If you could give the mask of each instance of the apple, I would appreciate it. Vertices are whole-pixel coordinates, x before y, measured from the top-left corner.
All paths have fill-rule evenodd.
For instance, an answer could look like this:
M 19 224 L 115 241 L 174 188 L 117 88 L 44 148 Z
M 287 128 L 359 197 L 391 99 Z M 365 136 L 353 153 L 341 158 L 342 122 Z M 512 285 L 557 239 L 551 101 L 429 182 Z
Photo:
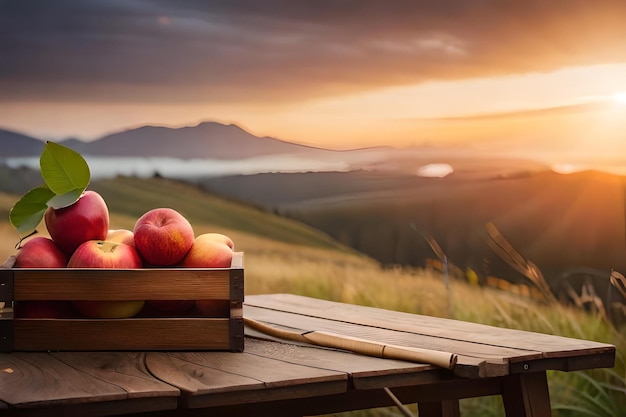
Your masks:
M 74 306 L 80 311 L 80 313 L 89 318 L 117 319 L 118 318 L 128 318 L 136 316 L 143 308 L 145 304 L 144 300 L 118 301 L 104 301 L 82 300 L 73 301 Z
M 14 267 L 19 268 L 62 268 L 66 267 L 68 260 L 68 255 L 60 249 L 54 241 L 48 237 L 38 236 L 26 241 L 19 249 L 16 255 Z
M 173 266 L 182 260 L 194 243 L 194 231 L 188 220 L 176 210 L 169 208 L 156 208 L 145 213 L 137 220 L 133 230 L 135 246 L 142 257 L 149 264 L 157 266 Z
M 74 204 L 60 209 L 48 208 L 45 213 L 44 218 L 47 229 L 53 241 L 66 253 L 70 255 L 84 242 L 91 240 L 101 240 L 106 238 L 109 228 L 109 213 L 108 208 L 104 200 L 98 193 L 89 190 L 84 192 Z
M 222 242 L 228 245 L 231 249 L 232 250 L 234 250 L 234 243 L 232 239 L 228 236 L 220 233 L 205 233 L 206 237 L 206 238 L 210 238 L 220 242 Z
M 196 300 L 196 310 L 199 315 L 203 317 L 230 317 L 230 304 L 229 300 Z
M 127 229 L 112 229 L 108 231 L 105 240 L 109 242 L 122 243 L 135 247 L 134 240 L 134 233 Z
M 232 261 L 233 251 L 228 244 L 215 238 L 216 237 L 209 233 L 207 234 L 202 234 L 196 237 L 192 246 L 189 251 L 180 263 L 180 266 L 190 268 L 230 268 Z
M 122 243 L 111 242 L 100 240 L 90 240 L 83 243 L 74 251 L 69 260 L 67 266 L 69 268 L 118 268 L 122 269 L 133 268 L 140 268 L 143 266 L 141 258 L 135 248 L 130 245 Z
M 80 245 L 71 256 L 68 262 L 68 268 L 114 268 L 125 269 L 142 267 L 142 260 L 134 247 L 126 244 L 96 240 L 90 240 Z M 142 300 L 106 301 L 78 300 L 73 303 L 83 315 L 93 318 L 123 318 L 132 317 L 139 313 L 146 302 Z

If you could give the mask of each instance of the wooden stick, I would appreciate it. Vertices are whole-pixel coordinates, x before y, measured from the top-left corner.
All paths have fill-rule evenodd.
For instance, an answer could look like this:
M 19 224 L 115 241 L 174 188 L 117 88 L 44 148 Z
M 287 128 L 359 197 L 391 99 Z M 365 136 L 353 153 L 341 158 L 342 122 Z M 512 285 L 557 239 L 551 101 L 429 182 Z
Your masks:
M 309 343 L 309 341 L 303 337 L 301 333 L 280 328 L 276 327 L 251 319 L 247 317 L 244 317 L 244 323 L 251 328 L 260 332 L 276 337 L 288 340 L 304 343 Z
M 446 369 L 452 369 L 457 361 L 457 355 L 452 353 L 412 347 L 387 344 L 324 331 L 306 331 L 301 333 L 279 328 L 244 317 L 245 324 L 254 329 L 272 336 L 294 341 L 311 343 L 319 346 L 335 348 L 375 357 L 403 360 L 413 362 L 431 364 Z

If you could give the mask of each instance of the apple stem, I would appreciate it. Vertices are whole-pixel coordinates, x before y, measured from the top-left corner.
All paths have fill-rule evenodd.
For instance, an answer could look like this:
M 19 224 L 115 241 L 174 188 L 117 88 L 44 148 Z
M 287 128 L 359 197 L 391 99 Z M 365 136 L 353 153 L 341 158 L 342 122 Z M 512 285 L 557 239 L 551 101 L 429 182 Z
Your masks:
M 15 249 L 19 250 L 23 246 L 21 246 L 24 240 L 38 233 L 39 232 L 35 229 L 34 231 L 27 235 L 21 238 L 20 239 L 15 246 Z
M 119 245 L 119 244 L 115 242 L 101 241 L 97 243 L 99 244 L 105 252 L 113 252 Z

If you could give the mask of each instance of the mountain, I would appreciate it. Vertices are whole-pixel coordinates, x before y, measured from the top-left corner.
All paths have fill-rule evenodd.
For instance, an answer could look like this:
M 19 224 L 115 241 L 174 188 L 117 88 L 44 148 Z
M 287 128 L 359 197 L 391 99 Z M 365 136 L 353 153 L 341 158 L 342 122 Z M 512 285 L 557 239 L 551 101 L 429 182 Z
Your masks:
M 0 159 L 6 157 L 21 157 L 37 155 L 41 154 L 44 144 L 42 141 L 32 137 L 12 131 L 0 129 Z
M 269 137 L 257 137 L 233 124 L 226 125 L 214 122 L 205 122 L 192 127 L 175 128 L 151 126 L 145 126 L 120 132 L 105 136 L 93 142 L 81 142 L 74 140 L 63 143 L 86 155 L 140 157 L 169 157 L 186 159 L 197 158 L 224 159 L 236 159 L 279 154 L 325 153 L 330 151 L 296 144 Z
M 123 157 L 164 157 L 184 159 L 221 159 L 226 160 L 279 155 L 286 155 L 321 158 L 333 155 L 352 153 L 360 154 L 367 153 L 372 149 L 357 150 L 345 152 L 313 147 L 294 143 L 270 137 L 258 137 L 233 124 L 223 124 L 215 122 L 204 122 L 192 127 L 173 128 L 154 126 L 144 126 L 118 132 L 104 136 L 94 141 L 88 142 L 74 138 L 60 141 L 64 145 L 88 156 Z M 0 157 L 31 156 L 39 156 L 43 148 L 42 141 L 19 133 L 0 129 L 0 146 L 8 152 L 1 153 Z
M 396 148 L 385 146 L 340 151 L 302 145 L 270 137 L 258 137 L 233 124 L 223 124 L 215 122 L 204 122 L 195 126 L 176 128 L 153 126 L 144 126 L 114 133 L 89 142 L 74 138 L 59 142 L 79 152 L 87 158 L 94 177 L 111 177 L 117 175 L 130 175 L 149 176 L 155 173 L 172 178 L 198 178 L 238 174 L 248 175 L 265 172 L 341 172 L 360 169 L 402 172 L 414 175 L 432 175 L 422 173 L 422 168 L 432 164 L 443 164 L 456 171 L 470 171 L 482 176 L 507 175 L 514 173 L 547 169 L 543 164 L 517 158 L 499 157 L 496 162 L 478 154 L 475 150 L 464 146 L 437 147 L 424 145 L 407 148 Z M 35 169 L 39 168 L 35 158 L 39 156 L 43 148 L 43 141 L 12 132 L 0 130 L 0 138 L 4 138 L 3 146 L 12 152 L 0 154 L 0 160 L 5 156 L 30 156 L 31 160 L 19 164 Z

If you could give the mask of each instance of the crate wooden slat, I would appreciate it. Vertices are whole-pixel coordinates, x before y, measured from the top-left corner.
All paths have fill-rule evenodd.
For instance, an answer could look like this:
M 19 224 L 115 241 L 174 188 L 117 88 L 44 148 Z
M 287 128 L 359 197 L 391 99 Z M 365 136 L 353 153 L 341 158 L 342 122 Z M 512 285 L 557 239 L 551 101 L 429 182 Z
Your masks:
M 23 351 L 43 351 L 47 350 L 58 351 L 76 350 L 85 351 L 113 350 L 207 350 L 208 345 L 213 350 L 230 350 L 232 340 L 224 336 L 229 334 L 230 318 L 131 318 L 128 319 L 16 319 L 14 325 L 14 350 Z
M 120 269 L 0 269 L 0 301 L 13 301 L 17 310 L 21 301 L 56 300 L 64 301 L 79 300 L 111 301 L 140 300 L 217 300 L 229 305 L 227 315 L 216 317 L 139 317 L 119 319 L 68 318 L 19 318 L 10 312 L 0 314 L 0 351 L 69 351 L 126 350 L 224 350 L 239 352 L 244 350 L 243 324 L 244 278 L 243 253 L 237 252 L 234 257 L 230 268 L 148 268 L 124 270 Z
M 231 296 L 231 269 L 218 270 L 200 269 L 167 268 L 167 269 L 34 269 L 23 270 L 17 269 L 3 271 L 4 274 L 12 274 L 14 297 L 14 301 L 29 300 L 144 300 L 229 299 Z

